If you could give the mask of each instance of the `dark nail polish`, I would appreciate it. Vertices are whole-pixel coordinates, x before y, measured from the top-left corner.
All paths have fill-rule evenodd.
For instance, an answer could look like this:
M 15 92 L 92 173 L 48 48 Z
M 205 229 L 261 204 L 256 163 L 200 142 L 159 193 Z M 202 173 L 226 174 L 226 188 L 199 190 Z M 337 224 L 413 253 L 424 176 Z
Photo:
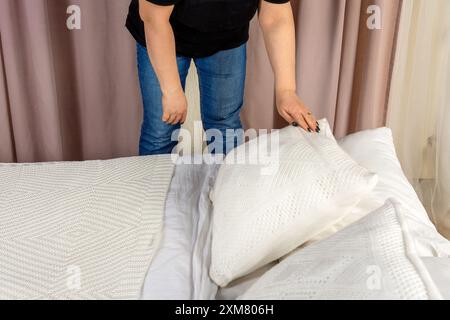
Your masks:
M 297 127 L 298 127 L 298 123 L 294 122 L 293 121 L 292 126 Z
M 308 127 L 308 132 L 312 132 L 313 131 L 309 128 Z
M 316 132 L 318 133 L 322 132 L 321 131 L 320 127 L 317 127 Z

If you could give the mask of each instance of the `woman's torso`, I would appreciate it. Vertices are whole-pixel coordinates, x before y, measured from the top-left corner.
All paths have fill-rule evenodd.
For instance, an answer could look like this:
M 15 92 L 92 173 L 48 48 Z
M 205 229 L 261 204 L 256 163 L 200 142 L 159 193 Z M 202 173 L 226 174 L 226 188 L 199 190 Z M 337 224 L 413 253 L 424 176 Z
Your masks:
M 259 0 L 182 0 L 176 3 L 171 19 L 171 23 L 174 30 L 176 41 L 177 53 L 181 55 L 193 57 L 202 57 L 211 55 L 219 51 L 229 49 L 240 46 L 248 40 L 248 35 L 249 23 L 257 11 Z M 129 13 L 127 20 L 127 27 L 135 38 L 140 44 L 145 46 L 145 33 L 143 23 L 139 16 L 139 11 L 138 0 L 132 0 Z M 168 0 L 170 4 L 174 1 Z

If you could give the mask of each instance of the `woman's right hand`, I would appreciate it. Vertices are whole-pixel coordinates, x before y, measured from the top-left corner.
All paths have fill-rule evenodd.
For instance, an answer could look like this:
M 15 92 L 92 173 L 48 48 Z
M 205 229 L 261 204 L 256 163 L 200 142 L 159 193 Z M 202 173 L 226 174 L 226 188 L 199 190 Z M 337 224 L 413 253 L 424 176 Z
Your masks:
M 169 92 L 163 93 L 162 101 L 163 109 L 163 114 L 162 121 L 168 124 L 173 125 L 182 124 L 186 121 L 187 113 L 187 107 L 188 103 L 184 92 L 182 88 Z

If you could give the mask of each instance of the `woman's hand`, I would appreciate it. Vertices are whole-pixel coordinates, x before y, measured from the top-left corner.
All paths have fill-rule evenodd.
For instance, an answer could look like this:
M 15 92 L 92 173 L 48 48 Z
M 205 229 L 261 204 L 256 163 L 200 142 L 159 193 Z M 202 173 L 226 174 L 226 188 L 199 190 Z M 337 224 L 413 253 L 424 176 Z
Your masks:
M 186 119 L 187 109 L 187 101 L 181 85 L 178 67 L 177 64 L 175 38 L 171 24 L 170 19 L 174 9 L 174 5 L 164 6 L 159 5 L 143 0 L 139 0 L 139 11 L 141 19 L 144 23 L 147 47 L 151 63 L 158 78 L 162 92 L 163 115 L 161 120 L 170 125 L 183 124 Z
M 288 2 L 284 4 L 271 3 L 267 1 L 261 1 L 259 12 L 259 21 L 264 37 L 267 50 L 275 76 L 275 80 L 277 107 L 280 114 L 286 121 L 293 125 L 300 125 L 304 130 L 320 132 L 320 128 L 315 118 L 310 111 L 296 94 L 295 89 L 297 87 L 296 78 L 296 42 L 294 18 L 291 4 Z
M 182 124 L 186 121 L 187 113 L 187 107 L 188 103 L 184 92 L 182 87 L 171 92 L 167 92 L 163 93 L 162 101 L 163 109 L 163 115 L 162 120 L 166 123 L 172 125 Z
M 276 102 L 278 111 L 283 118 L 289 123 L 295 126 L 300 126 L 305 130 L 311 132 L 320 132 L 320 128 L 318 123 L 316 119 L 310 110 L 301 100 L 298 96 L 295 91 L 291 90 L 286 90 L 277 93 L 276 98 Z

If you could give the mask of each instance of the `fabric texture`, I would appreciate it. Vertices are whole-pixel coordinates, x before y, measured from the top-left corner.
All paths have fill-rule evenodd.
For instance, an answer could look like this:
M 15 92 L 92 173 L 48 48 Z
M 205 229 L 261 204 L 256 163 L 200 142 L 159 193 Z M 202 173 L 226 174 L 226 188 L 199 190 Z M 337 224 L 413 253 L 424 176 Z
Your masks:
M 319 122 L 323 132 L 319 134 L 308 133 L 301 129 L 291 126 L 267 136 L 263 136 L 237 148 L 228 155 L 218 174 L 212 197 L 214 207 L 211 277 L 219 286 L 225 286 L 233 280 L 243 276 L 285 255 L 346 216 L 354 206 L 375 187 L 377 180 L 376 176 L 354 162 L 337 144 L 325 119 Z M 261 159 L 262 154 L 258 148 L 264 145 L 279 134 L 279 149 L 264 160 L 254 162 L 245 159 Z M 273 145 L 278 145 L 276 140 Z
M 407 177 L 412 184 L 440 232 L 445 236 L 450 239 L 450 118 L 450 93 L 448 84 L 450 83 L 450 1 L 444 0 L 427 1 L 422 0 L 404 2 L 398 38 L 398 45 L 392 80 L 392 89 L 389 99 L 389 108 L 387 124 L 392 130 L 400 161 Z
M 109 159 L 137 155 L 142 109 L 135 60 L 135 43 L 123 25 L 126 17 L 128 2 L 121 0 L 32 0 L 1 0 L 0 6 L 0 162 L 35 162 Z M 67 22 L 80 21 L 80 29 L 68 29 Z M 80 10 L 78 15 L 73 5 L 77 5 Z
M 209 194 L 214 184 L 219 165 L 200 164 L 196 165 L 186 164 L 193 160 L 189 157 L 182 157 L 176 167 L 167 197 L 164 220 L 164 229 L 159 248 L 148 271 L 143 289 L 141 298 L 147 300 L 213 300 L 218 288 L 212 281 L 209 276 L 211 238 L 210 231 L 212 212 L 212 205 L 209 198 Z M 196 156 L 195 163 L 202 163 L 201 158 Z
M 441 295 L 421 260 L 417 255 L 407 227 L 404 222 L 403 209 L 394 201 L 388 201 L 383 207 L 328 239 L 294 253 L 267 273 L 243 295 L 241 299 L 287 300 L 291 299 L 308 300 L 315 299 L 348 300 L 417 300 L 442 299 Z
M 0 235 L 0 298 L 5 299 L 137 299 L 147 271 L 159 242 L 161 235 L 166 194 L 171 180 L 174 166 L 170 156 L 128 158 L 106 161 L 12 165 L 0 165 L 0 223 L 2 231 Z
M 246 44 L 237 48 L 222 51 L 208 57 L 191 59 L 183 56 L 176 56 L 181 83 L 184 89 L 187 75 L 193 59 L 199 77 L 200 105 L 200 111 L 204 130 L 210 130 L 206 137 L 208 143 L 214 142 L 217 147 L 209 151 L 216 153 L 225 154 L 230 150 L 237 146 L 238 142 L 236 131 L 242 129 L 240 114 L 243 103 L 244 89 L 246 73 Z M 137 56 L 140 82 L 144 108 L 144 120 L 142 125 L 140 143 L 140 155 L 166 154 L 173 152 L 178 144 L 178 137 L 180 125 L 169 125 L 162 121 L 163 110 L 161 90 L 157 76 L 151 64 L 146 48 L 137 44 Z M 222 136 L 220 140 L 216 141 L 214 136 L 211 136 L 211 132 L 215 135 L 218 130 Z M 231 129 L 233 133 L 226 132 Z
M 374 190 L 357 205 L 348 216 L 331 228 L 327 230 L 328 236 L 332 234 L 341 228 L 354 222 L 380 207 L 390 198 L 395 198 L 405 209 L 404 213 L 408 221 L 409 229 L 414 236 L 414 242 L 420 256 L 427 257 L 450 257 L 450 242 L 438 233 L 414 189 L 406 177 L 398 160 L 391 130 L 387 128 L 372 129 L 350 135 L 339 141 L 339 145 L 359 164 L 378 174 L 379 180 Z
M 450 300 L 450 256 L 447 258 L 427 257 L 420 259 L 422 260 L 434 282 L 438 288 L 441 294 L 445 300 Z
M 379 129 L 367 130 L 349 135 L 344 138 L 339 140 L 339 145 L 360 165 L 378 174 L 379 180 L 373 192 L 360 202 L 351 213 L 330 228 L 313 238 L 310 242 L 318 241 L 331 235 L 360 219 L 380 206 L 392 197 L 403 204 L 408 210 L 408 215 L 410 215 L 418 222 L 428 227 L 434 228 L 424 208 L 404 174 L 397 157 L 391 130 L 388 128 L 377 128 Z

